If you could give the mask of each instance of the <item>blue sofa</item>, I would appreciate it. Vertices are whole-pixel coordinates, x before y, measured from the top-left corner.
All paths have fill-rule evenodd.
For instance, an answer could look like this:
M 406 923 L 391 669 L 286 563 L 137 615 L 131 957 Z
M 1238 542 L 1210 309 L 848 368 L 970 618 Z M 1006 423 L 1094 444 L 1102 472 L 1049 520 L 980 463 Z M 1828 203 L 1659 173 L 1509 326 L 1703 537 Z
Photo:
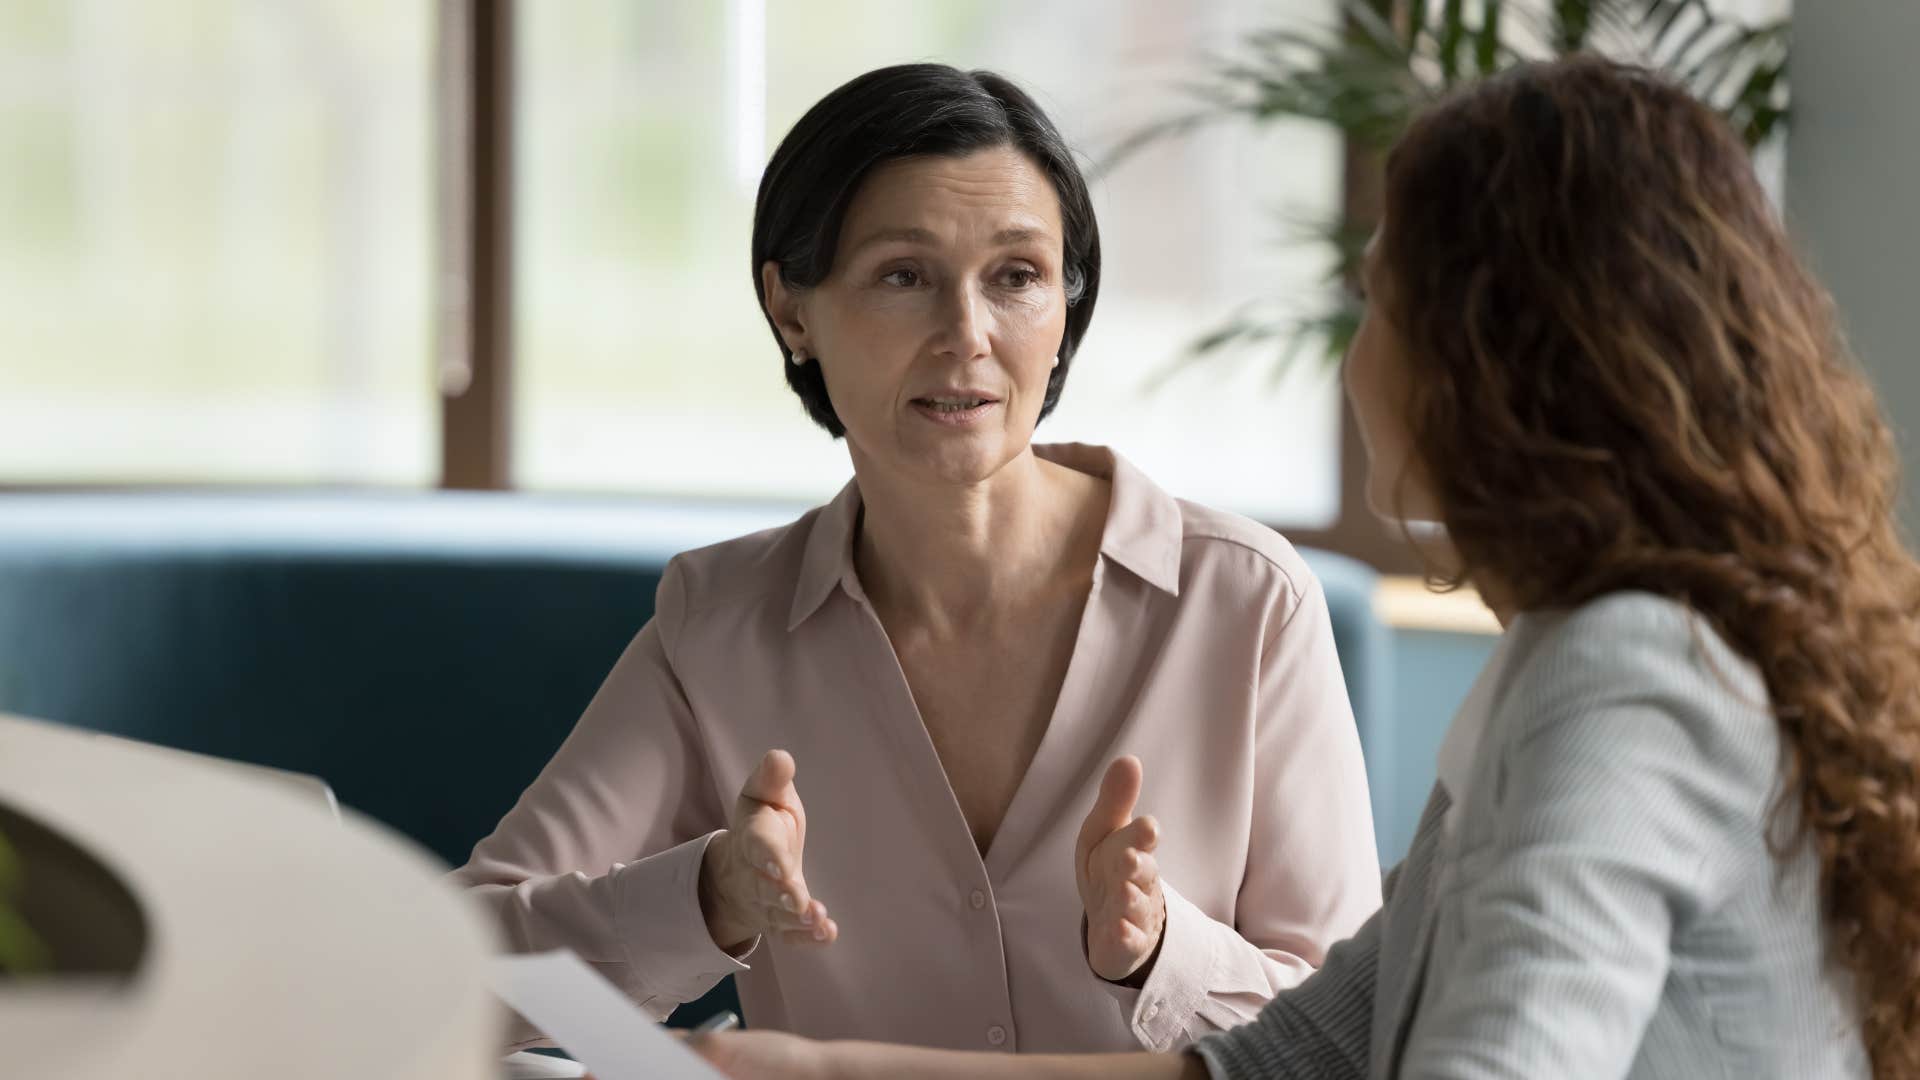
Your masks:
M 331 783 L 341 801 L 404 833 L 449 864 L 461 863 L 558 746 L 628 640 L 651 615 L 655 588 L 666 560 L 678 551 L 790 520 L 799 508 L 737 507 L 470 494 L 261 496 L 128 493 L 0 496 L 0 709 L 187 749 L 318 775 Z M 1371 772 L 1382 747 L 1390 637 L 1372 614 L 1373 571 L 1352 560 L 1310 550 L 1306 556 L 1323 581 Z

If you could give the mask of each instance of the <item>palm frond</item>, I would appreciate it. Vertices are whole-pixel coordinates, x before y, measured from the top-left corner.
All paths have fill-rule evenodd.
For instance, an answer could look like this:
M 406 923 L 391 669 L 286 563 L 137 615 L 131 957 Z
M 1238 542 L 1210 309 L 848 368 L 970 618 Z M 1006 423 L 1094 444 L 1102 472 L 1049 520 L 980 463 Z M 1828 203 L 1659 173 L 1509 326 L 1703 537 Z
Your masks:
M 1504 11 L 1504 0 L 1485 0 L 1480 23 L 1474 34 L 1475 71 L 1482 77 L 1495 73 L 1500 68 L 1501 46 L 1501 28 Z
M 1144 127 L 1109 152 L 1099 170 L 1106 173 L 1145 146 L 1228 120 L 1260 130 L 1286 118 L 1327 124 L 1364 149 L 1384 150 L 1431 99 L 1461 83 L 1531 61 L 1588 49 L 1664 68 L 1727 117 L 1751 148 L 1765 144 L 1790 119 L 1787 22 L 1750 23 L 1720 12 L 1707 0 L 1564 0 L 1511 4 L 1497 0 L 1336 0 L 1337 25 L 1310 28 L 1270 27 L 1246 34 L 1231 54 L 1209 58 L 1201 80 L 1185 89 L 1191 110 Z M 1281 344 L 1273 365 L 1276 378 L 1309 352 L 1332 358 L 1343 354 L 1358 324 L 1363 305 L 1348 287 L 1358 269 L 1371 222 L 1303 221 L 1281 242 L 1315 247 L 1331 255 L 1319 302 L 1306 314 L 1278 304 L 1250 303 L 1192 342 L 1168 375 L 1195 361 Z
M 1592 27 L 1592 5 L 1586 0 L 1554 0 L 1551 7 L 1552 29 L 1550 43 L 1555 52 L 1565 54 L 1579 52 L 1586 48 Z
M 1443 84 L 1452 86 L 1462 74 L 1460 65 L 1462 46 L 1467 37 L 1467 28 L 1464 18 L 1464 0 L 1445 0 L 1436 34 L 1438 58 Z

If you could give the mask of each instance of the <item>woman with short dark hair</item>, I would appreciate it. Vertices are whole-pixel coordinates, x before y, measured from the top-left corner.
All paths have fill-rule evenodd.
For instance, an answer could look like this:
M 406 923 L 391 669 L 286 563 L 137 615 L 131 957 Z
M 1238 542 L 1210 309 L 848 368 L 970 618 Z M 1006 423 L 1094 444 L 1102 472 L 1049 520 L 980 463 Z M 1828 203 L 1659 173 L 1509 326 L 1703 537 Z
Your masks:
M 702 1049 L 737 1080 L 894 1077 L 1028 1080 L 1629 1078 L 1908 1079 L 1920 1075 L 1920 568 L 1899 535 L 1895 446 L 1868 384 L 1837 335 L 1828 298 L 1801 265 L 1732 128 L 1678 86 L 1645 70 L 1586 57 L 1514 70 L 1459 93 L 1419 117 L 1388 158 L 1384 220 L 1365 262 L 1369 309 L 1347 357 L 1344 380 L 1369 456 L 1368 497 L 1381 514 L 1446 526 L 1437 569 L 1480 588 L 1507 630 L 1440 747 L 1437 784 L 1407 859 L 1389 877 L 1384 908 L 1302 985 L 1279 994 L 1255 1021 L 1173 1056 L 998 1058 L 754 1033 L 708 1038 Z
M 564 746 L 458 876 L 494 911 L 513 949 L 572 948 L 659 1016 L 735 972 L 749 1023 L 794 1032 L 996 1050 L 1169 1048 L 1251 1018 L 1274 992 L 1298 982 L 1379 903 L 1379 880 L 1363 765 L 1320 587 L 1296 552 L 1269 528 L 1171 498 L 1109 449 L 1032 445 L 1034 428 L 1057 404 L 1099 294 L 1100 240 L 1085 182 L 1058 132 L 1026 94 L 994 74 L 913 64 L 861 75 L 816 104 L 780 145 L 760 186 L 752 246 L 754 278 L 789 381 L 816 422 L 847 444 L 856 477 L 835 500 L 789 526 L 678 556 L 665 572 L 656 609 Z

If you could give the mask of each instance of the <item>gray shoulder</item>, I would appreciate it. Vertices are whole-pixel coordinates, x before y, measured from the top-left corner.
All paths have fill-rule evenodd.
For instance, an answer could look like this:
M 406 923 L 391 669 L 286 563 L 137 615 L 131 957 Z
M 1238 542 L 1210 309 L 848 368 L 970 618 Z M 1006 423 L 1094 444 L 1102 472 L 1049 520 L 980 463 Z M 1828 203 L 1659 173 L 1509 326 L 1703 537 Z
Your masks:
M 1505 676 L 1500 711 L 1515 713 L 1519 730 L 1623 708 L 1656 710 L 1689 731 L 1694 745 L 1702 752 L 1735 753 L 1742 760 L 1771 767 L 1777 737 L 1764 680 L 1752 663 L 1733 649 L 1701 615 L 1679 602 L 1652 593 L 1625 591 L 1599 597 L 1571 610 L 1524 614 L 1512 626 L 1512 669 Z
M 1581 682 L 1628 678 L 1639 684 L 1679 689 L 1699 684 L 1715 686 L 1748 697 L 1764 697 L 1764 685 L 1753 665 L 1735 651 L 1700 613 L 1675 600 L 1647 592 L 1623 591 L 1600 596 L 1572 610 L 1524 614 L 1515 624 L 1531 670 Z

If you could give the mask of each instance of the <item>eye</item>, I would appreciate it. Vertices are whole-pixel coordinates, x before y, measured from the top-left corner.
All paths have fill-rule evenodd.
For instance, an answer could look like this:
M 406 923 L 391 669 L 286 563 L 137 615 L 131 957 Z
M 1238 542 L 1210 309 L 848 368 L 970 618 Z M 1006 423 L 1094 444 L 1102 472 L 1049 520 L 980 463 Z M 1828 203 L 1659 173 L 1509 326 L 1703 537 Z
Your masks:
M 883 283 L 900 288 L 912 288 L 925 283 L 918 271 L 910 268 L 896 268 L 882 275 L 880 279 Z
M 1041 274 L 1034 268 L 1024 265 L 1016 265 L 1003 271 L 1000 278 L 1001 284 L 1008 287 L 1019 289 L 1029 288 L 1041 282 Z

